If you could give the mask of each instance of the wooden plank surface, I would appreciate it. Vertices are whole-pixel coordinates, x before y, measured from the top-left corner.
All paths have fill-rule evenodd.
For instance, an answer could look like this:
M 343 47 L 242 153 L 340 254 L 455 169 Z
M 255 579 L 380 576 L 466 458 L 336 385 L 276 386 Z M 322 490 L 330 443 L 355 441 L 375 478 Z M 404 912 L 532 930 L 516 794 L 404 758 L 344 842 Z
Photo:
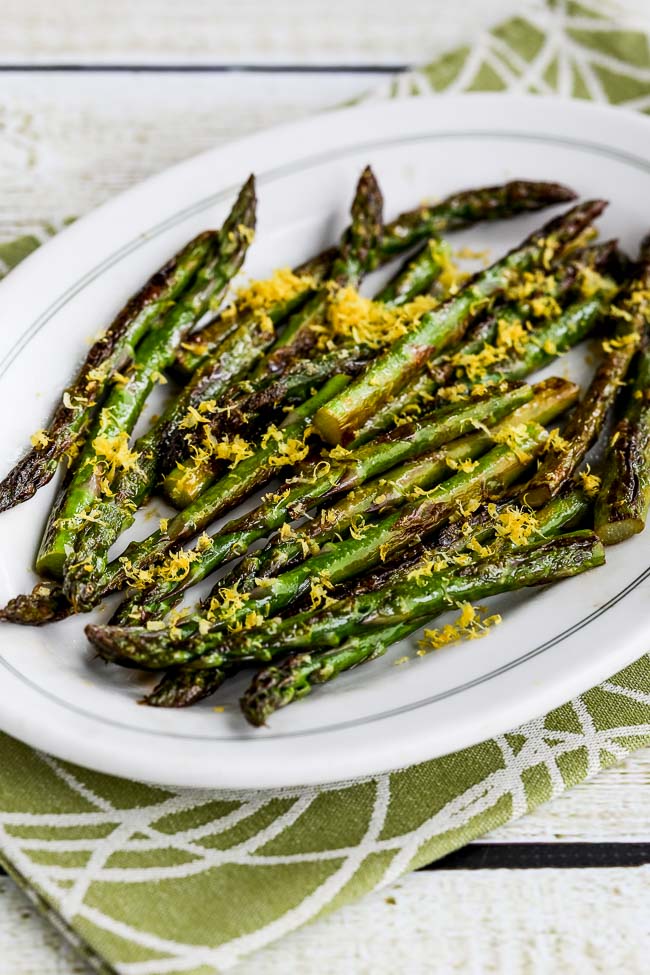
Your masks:
M 98 2 L 4 0 L 0 20 L 0 63 L 30 70 L 2 71 L 0 97 L 0 240 L 37 230 L 41 219 L 56 222 L 85 211 L 148 175 L 197 152 L 259 128 L 322 110 L 370 89 L 379 81 L 374 68 L 425 59 L 440 45 L 465 36 L 477 17 L 494 19 L 513 4 L 479 0 L 453 5 L 432 0 L 374 0 L 333 0 L 329 2 L 241 0 L 235 5 L 189 0 L 182 5 L 161 0 Z M 289 937 L 236 969 L 236 975 L 310 970 L 320 975 L 416 973 L 485 975 L 489 973 L 642 973 L 650 944 L 647 921 L 648 867 L 593 869 L 461 870 L 422 873 Z M 650 749 L 487 838 L 492 843 L 650 842 Z M 0 878 L 0 975 L 61 975 L 83 970 L 47 923 L 35 915 L 8 879 Z M 220 71 L 33 71 L 35 65 L 147 65 L 161 67 L 246 65 L 349 65 L 346 71 L 227 73 Z M 638 17 L 649 12 L 636 3 Z
M 305 971 L 319 975 L 506 975 L 623 975 L 641 975 L 646 972 L 650 941 L 647 906 L 650 866 L 627 869 L 453 872 L 419 873 L 292 934 L 230 970 L 233 975 L 296 975 Z M 87 971 L 9 882 L 0 878 L 0 972 L 4 975 L 70 975 Z
M 454 4 L 432 0 L 371 0 L 239 0 L 229 3 L 200 0 L 94 0 L 59 0 L 54 4 L 45 0 L 3 0 L 0 21 L 0 63 L 103 63 L 306 64 L 410 64 L 427 57 L 430 53 L 466 39 L 479 20 L 497 19 L 514 8 L 513 0 L 468 0 Z

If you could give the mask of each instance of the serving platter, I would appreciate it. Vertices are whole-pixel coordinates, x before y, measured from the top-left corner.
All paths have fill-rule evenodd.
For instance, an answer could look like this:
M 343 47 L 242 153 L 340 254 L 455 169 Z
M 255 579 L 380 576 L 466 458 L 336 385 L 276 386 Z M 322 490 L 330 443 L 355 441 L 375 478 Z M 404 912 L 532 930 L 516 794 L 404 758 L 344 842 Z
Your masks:
M 195 232 L 221 223 L 241 182 L 251 170 L 258 178 L 258 229 L 245 272 L 260 277 L 276 266 L 293 265 L 337 238 L 344 224 L 354 183 L 365 163 L 372 163 L 384 191 L 387 216 L 459 189 L 517 178 L 558 180 L 575 188 L 582 197 L 605 197 L 611 204 L 599 223 L 603 236 L 617 236 L 631 254 L 650 226 L 650 157 L 648 120 L 633 113 L 558 99 L 473 95 L 454 98 L 418 98 L 365 105 L 270 130 L 195 158 L 158 175 L 75 223 L 29 258 L 0 285 L 0 408 L 2 473 L 20 453 L 30 434 L 41 426 L 87 344 L 147 276 Z M 101 611 L 34 630 L 3 623 L 0 632 L 0 729 L 61 758 L 106 772 L 164 785 L 216 788 L 269 788 L 344 780 L 406 765 L 468 746 L 545 712 L 610 675 L 648 649 L 650 576 L 647 535 L 608 550 L 607 566 L 550 588 L 491 599 L 490 606 L 504 621 L 481 640 L 446 647 L 421 659 L 413 654 L 418 635 L 395 646 L 381 659 L 343 677 L 275 716 L 267 729 L 249 729 L 236 707 L 247 678 L 229 681 L 215 697 L 187 711 L 149 709 L 136 704 L 152 680 L 139 672 L 108 667 L 93 657 L 83 634 L 84 623 L 110 615 L 110 600 Z M 35 584 L 30 566 L 56 485 L 52 483 L 29 502 L 0 516 L 0 603 Z M 451 244 L 500 254 L 547 218 L 536 214 L 455 234 Z M 585 381 L 594 357 L 584 346 L 546 371 Z M 150 512 L 135 525 L 133 538 L 151 531 Z

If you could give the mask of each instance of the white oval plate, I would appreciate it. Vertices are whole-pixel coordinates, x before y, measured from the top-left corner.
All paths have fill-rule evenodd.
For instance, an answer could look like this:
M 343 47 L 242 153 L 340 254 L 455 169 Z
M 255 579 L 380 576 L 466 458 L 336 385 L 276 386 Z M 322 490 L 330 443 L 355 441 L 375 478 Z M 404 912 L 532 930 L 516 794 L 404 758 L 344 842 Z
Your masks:
M 246 269 L 254 275 L 297 262 L 333 240 L 343 226 L 355 180 L 366 162 L 377 168 L 390 216 L 428 197 L 517 177 L 561 180 L 584 196 L 604 196 L 612 202 L 601 223 L 603 234 L 618 236 L 632 253 L 650 225 L 650 127 L 645 117 L 571 101 L 481 95 L 383 102 L 321 116 L 254 136 L 188 161 L 144 183 L 76 223 L 24 262 L 0 287 L 0 405 L 2 474 L 44 421 L 89 337 L 105 324 L 146 276 L 195 232 L 222 221 L 238 185 L 252 169 L 259 177 L 259 228 Z M 509 729 L 560 704 L 632 661 L 650 646 L 648 541 L 643 535 L 608 552 L 608 566 L 552 588 L 490 601 L 505 619 L 489 636 L 395 666 L 396 658 L 413 651 L 414 643 L 394 647 L 383 659 L 345 676 L 274 716 L 268 729 L 250 730 L 236 708 L 244 679 L 228 683 L 216 697 L 188 711 L 150 710 L 135 703 L 152 681 L 144 675 L 98 664 L 89 652 L 83 634 L 84 617 L 36 630 L 5 625 L 0 630 L 0 727 L 19 739 L 61 757 L 108 773 L 169 785 L 205 787 L 273 787 L 334 781 L 391 769 L 450 752 Z M 29 568 L 55 487 L 51 484 L 30 502 L 0 516 L 0 602 L 31 588 L 35 580 Z M 499 254 L 547 217 L 536 215 L 469 231 L 453 240 Z M 585 378 L 584 350 L 556 369 Z M 141 521 L 140 536 L 152 528 Z

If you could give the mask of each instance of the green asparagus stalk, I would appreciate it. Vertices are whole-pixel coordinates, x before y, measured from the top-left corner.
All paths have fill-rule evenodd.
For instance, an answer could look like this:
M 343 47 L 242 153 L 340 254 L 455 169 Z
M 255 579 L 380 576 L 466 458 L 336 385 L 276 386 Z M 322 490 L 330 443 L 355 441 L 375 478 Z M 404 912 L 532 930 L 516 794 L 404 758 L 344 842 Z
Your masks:
M 71 612 L 71 607 L 64 593 L 61 583 L 57 580 L 40 580 L 29 595 L 20 595 L 10 600 L 4 608 L 0 609 L 0 621 L 4 621 L 29 626 L 37 626 L 67 618 Z
M 64 392 L 46 430 L 35 435 L 36 445 L 13 468 L 0 484 L 0 511 L 6 510 L 30 498 L 55 475 L 60 459 L 75 446 L 88 427 L 115 373 L 127 366 L 133 357 L 135 346 L 183 292 L 205 259 L 212 245 L 214 232 L 201 234 L 184 247 L 177 255 L 151 277 L 139 292 L 133 296 L 106 331 L 92 346 L 74 380 Z
M 223 628 L 250 624 L 251 618 L 257 623 L 283 609 L 311 590 L 313 600 L 323 599 L 328 588 L 374 567 L 389 553 L 393 556 L 431 533 L 448 519 L 460 503 L 500 494 L 519 477 L 543 447 L 547 434 L 536 422 L 518 428 L 512 447 L 505 443 L 494 448 L 481 458 L 472 472 L 460 472 L 390 515 L 371 525 L 358 537 L 345 540 L 276 578 L 264 580 L 264 584 L 238 600 L 236 605 L 226 608 L 214 604 L 207 618 L 212 628 L 205 634 L 197 633 L 194 623 L 182 632 L 183 643 L 175 643 L 168 632 L 136 627 L 87 626 L 85 633 L 107 659 L 131 660 L 133 665 L 159 669 L 184 663 L 216 648 L 223 639 Z
M 370 167 L 366 167 L 360 178 L 351 209 L 352 223 L 344 234 L 331 270 L 331 281 L 339 285 L 358 284 L 362 276 L 376 265 L 376 256 L 382 228 L 382 213 L 383 201 L 379 187 Z M 321 286 L 289 320 L 280 336 L 272 346 L 268 354 L 258 365 L 254 378 L 264 375 L 280 376 L 300 357 L 306 354 L 319 338 L 330 293 L 330 283 Z M 193 502 L 215 479 L 217 466 L 209 451 L 196 452 L 192 460 L 174 466 L 165 480 L 165 493 L 175 506 L 183 509 Z M 181 430 L 177 430 L 170 453 L 176 458 L 185 456 L 194 439 Z
M 251 326 L 259 316 L 261 310 L 250 308 L 245 298 L 238 298 L 210 321 L 192 334 L 177 350 L 171 370 L 173 376 L 181 385 L 185 384 L 196 370 L 211 356 L 217 352 L 221 344 L 237 329 L 247 325 Z M 337 250 L 333 247 L 293 269 L 293 274 L 298 278 L 304 279 L 303 286 L 281 300 L 269 301 L 263 311 L 276 329 L 304 304 L 320 283 L 328 278 Z
M 208 540 L 202 539 L 194 549 L 186 573 L 182 579 L 162 580 L 144 593 L 137 593 L 119 608 L 115 622 L 141 622 L 164 614 L 173 607 L 184 592 L 229 560 L 245 552 L 250 545 L 299 514 L 331 497 L 339 495 L 392 467 L 398 462 L 415 457 L 454 439 L 479 424 L 494 423 L 504 416 L 518 414 L 517 408 L 531 400 L 534 393 L 529 387 L 517 387 L 499 391 L 492 391 L 459 408 L 447 406 L 409 428 L 402 428 L 375 445 L 339 461 L 317 461 L 302 470 L 285 492 L 269 496 L 255 509 L 227 524 Z M 443 474 L 449 472 L 449 455 L 436 466 Z
M 616 240 L 610 240 L 571 252 L 569 260 L 558 269 L 559 276 L 552 274 L 546 277 L 543 286 L 526 301 L 513 302 L 500 306 L 471 326 L 458 349 L 438 356 L 427 364 L 427 368 L 408 383 L 391 402 L 371 415 L 354 437 L 350 446 L 355 448 L 369 442 L 393 427 L 398 420 L 421 412 L 442 387 L 452 382 L 456 373 L 459 351 L 467 358 L 481 352 L 498 338 L 500 320 L 512 324 L 534 321 L 535 326 L 523 357 L 511 349 L 504 367 L 515 371 L 518 379 L 546 365 L 554 358 L 549 352 L 555 346 L 559 355 L 578 343 L 597 322 L 601 306 L 584 309 L 577 306 L 556 325 L 554 320 L 535 321 L 535 299 L 552 299 L 563 302 L 583 275 L 593 271 L 608 276 L 611 269 L 619 277 L 622 258 Z M 610 276 L 602 281 L 602 298 L 614 293 L 614 284 Z
M 265 647 L 273 657 L 282 649 L 337 645 L 355 632 L 357 627 L 373 612 L 386 612 L 386 603 L 398 586 L 407 592 L 435 575 L 445 576 L 455 567 L 446 563 L 456 553 L 473 552 L 472 540 L 480 540 L 484 553 L 474 557 L 474 561 L 495 558 L 506 549 L 521 548 L 545 538 L 555 537 L 572 521 L 588 509 L 589 504 L 583 493 L 578 490 L 567 495 L 562 504 L 555 500 L 534 519 L 535 528 L 525 540 L 517 543 L 504 539 L 502 545 L 489 548 L 484 544 L 495 540 L 498 514 L 475 531 L 461 532 L 462 538 L 451 537 L 446 545 L 437 536 L 432 545 L 426 545 L 417 559 L 407 565 L 388 564 L 384 569 L 358 580 L 348 593 L 336 598 L 326 607 L 318 610 L 310 609 L 288 617 L 266 620 L 262 628 L 223 636 L 217 651 L 220 657 L 231 653 L 237 656 L 249 655 L 259 660 Z M 209 654 L 199 658 L 188 666 L 204 669 L 210 668 L 212 661 Z M 498 508 L 512 511 L 514 507 L 503 502 Z M 461 522 L 463 526 L 470 524 L 471 518 Z M 435 569 L 436 561 L 446 567 Z
M 126 584 L 129 576 L 134 577 L 143 569 L 163 556 L 171 547 L 194 537 L 215 520 L 269 482 L 282 466 L 294 464 L 294 456 L 304 457 L 306 449 L 303 438 L 316 410 L 350 380 L 344 376 L 337 376 L 328 382 L 321 390 L 288 416 L 282 428 L 278 430 L 271 428 L 262 441 L 262 446 L 235 466 L 194 503 L 142 541 L 131 543 L 120 558 L 107 566 L 107 547 L 100 543 L 95 551 L 85 550 L 86 560 L 76 573 L 69 574 L 67 592 L 70 600 L 77 610 L 91 609 L 107 593 Z
M 228 668 L 212 668 L 200 671 L 176 671 L 165 675 L 153 691 L 140 702 L 149 706 L 170 708 L 189 707 L 214 694 L 229 676 Z
M 125 465 L 137 463 L 137 455 L 128 452 L 128 438 L 153 387 L 170 361 L 179 342 L 190 326 L 205 313 L 211 302 L 221 298 L 230 280 L 242 264 L 255 222 L 255 202 L 254 182 L 249 181 L 243 188 L 206 261 L 198 270 L 194 281 L 160 323 L 146 335 L 135 351 L 131 370 L 123 381 L 113 386 L 92 428 L 69 482 L 64 487 L 64 498 L 56 506 L 55 516 L 48 521 L 36 562 L 37 570 L 45 575 L 62 577 L 65 560 L 73 553 L 76 539 L 85 519 L 92 516 L 93 503 L 104 494 L 111 493 L 111 465 L 115 469 L 116 457 L 124 460 Z
M 275 373 L 269 371 L 251 385 L 261 388 L 243 396 L 238 403 L 216 404 L 215 431 L 210 431 L 207 438 L 208 448 L 213 438 L 226 428 L 231 436 L 234 429 L 247 429 L 258 416 L 268 419 L 269 409 L 294 397 L 300 402 L 317 383 L 319 376 L 323 382 L 339 372 L 355 376 L 377 352 L 371 346 L 359 347 L 356 343 L 312 359 L 304 358 L 296 360 L 275 378 Z M 376 300 L 388 307 L 400 307 L 416 296 L 423 287 L 430 287 L 442 269 L 448 253 L 448 246 L 437 242 L 435 247 L 428 246 L 406 264 L 378 295 Z M 218 461 L 203 449 L 190 459 L 181 459 L 164 480 L 163 493 L 176 508 L 184 508 L 198 497 L 212 482 L 218 470 Z M 199 448 L 206 437 L 204 424 L 199 432 L 179 437 L 175 452 L 181 457 L 194 447 Z M 241 387 L 250 388 L 250 383 L 242 382 Z
M 430 571 L 430 566 L 438 560 L 443 561 L 458 554 L 470 555 L 475 561 L 485 547 L 490 549 L 484 556 L 525 543 L 517 541 L 517 536 L 496 533 L 502 515 L 501 527 L 507 527 L 506 515 L 518 509 L 510 497 L 496 504 L 484 504 L 466 517 L 446 524 L 425 544 L 421 544 L 412 549 L 407 557 L 388 562 L 378 569 L 345 586 L 346 595 L 355 596 L 406 580 L 419 570 Z M 525 507 L 519 509 L 533 521 L 534 528 L 528 541 L 553 537 L 563 531 L 577 527 L 582 523 L 591 509 L 592 503 L 580 487 L 570 482 L 560 494 L 534 513 Z
M 380 613 L 370 614 L 354 636 L 335 649 L 297 653 L 259 672 L 241 700 L 242 712 L 253 726 L 262 726 L 275 711 L 310 693 L 314 685 L 330 681 L 344 671 L 382 655 L 392 643 L 404 638 L 443 611 L 463 601 L 472 601 L 530 586 L 544 585 L 577 575 L 603 564 L 605 559 L 603 546 L 592 532 L 578 532 L 535 544 L 432 578 L 432 584 L 421 587 L 399 588 L 389 594 L 390 601 Z
M 477 274 L 461 291 L 435 310 L 423 316 L 415 327 L 374 362 L 350 385 L 349 389 L 317 414 L 315 424 L 322 437 L 329 443 L 349 442 L 371 414 L 387 402 L 414 376 L 422 371 L 427 361 L 443 349 L 459 340 L 465 330 L 468 318 L 479 303 L 506 289 L 517 273 L 537 267 L 547 266 L 561 255 L 562 251 L 605 207 L 604 201 L 593 201 L 580 205 L 549 223 L 526 239 L 523 244 L 487 269 Z
M 484 559 L 503 553 L 504 548 L 531 544 L 540 540 L 551 538 L 573 527 L 582 520 L 592 505 L 580 488 L 571 486 L 535 514 L 535 532 L 523 543 L 504 538 L 499 539 L 500 549 L 484 550 L 485 543 L 491 542 L 495 535 L 495 516 L 490 510 L 493 506 L 483 506 L 467 518 L 450 524 L 437 533 L 431 546 L 420 545 L 405 561 L 391 562 L 347 586 L 334 604 L 318 611 L 308 610 L 287 618 L 276 618 L 265 623 L 263 641 L 274 657 L 282 650 L 294 650 L 303 646 L 326 648 L 353 635 L 363 615 L 346 613 L 355 598 L 382 590 L 376 608 L 383 608 L 386 591 L 430 572 L 437 561 L 445 563 L 452 554 L 477 550 L 472 541 L 477 540 Z M 182 667 L 169 672 L 144 702 L 158 706 L 185 707 L 213 693 L 208 675 L 213 672 L 213 656 L 209 653 Z M 220 684 L 226 675 L 223 667 L 214 667 Z M 216 652 L 220 661 L 227 647 L 224 642 Z M 495 506 L 500 511 L 513 507 L 509 503 L 503 502 Z M 256 640 L 257 654 L 261 649 L 260 634 Z M 250 630 L 239 639 L 246 641 L 250 639 Z
M 378 259 L 380 266 L 426 239 L 481 222 L 510 218 L 520 213 L 533 211 L 575 199 L 575 192 L 555 182 L 514 181 L 503 185 L 462 191 L 449 197 L 434 205 L 423 205 L 402 214 L 385 226 L 379 248 Z M 204 360 L 205 356 L 215 352 L 219 343 L 229 334 L 227 330 L 249 318 L 249 313 L 244 309 L 236 309 L 235 315 L 227 314 L 225 324 L 220 315 L 217 321 L 203 328 L 196 336 L 197 348 L 180 349 L 177 354 L 176 363 L 180 377 L 186 380 Z M 335 248 L 329 248 L 295 269 L 294 274 L 319 282 L 328 278 L 337 252 Z M 276 325 L 283 320 L 312 294 L 312 288 L 306 284 L 304 291 L 293 299 L 291 306 L 282 302 L 267 309 L 267 313 Z
M 641 350 L 633 367 L 634 377 L 627 406 L 610 439 L 605 460 L 601 487 L 595 504 L 595 530 L 605 545 L 617 544 L 644 530 L 650 501 L 650 349 L 646 332 Z
M 563 440 L 546 459 L 526 490 L 526 501 L 536 508 L 555 494 L 576 469 L 600 434 L 632 360 L 650 323 L 650 238 L 645 242 L 637 270 L 611 311 L 609 336 L 603 343 L 604 354 L 590 385 L 564 431 Z
M 576 403 L 578 387 L 564 380 L 554 378 L 532 387 L 533 397 L 493 426 L 456 439 L 442 450 L 432 450 L 391 469 L 381 477 L 353 487 L 351 492 L 323 511 L 321 518 L 314 518 L 294 532 L 291 539 L 284 542 L 273 537 L 265 549 L 256 551 L 243 560 L 227 578 L 227 585 L 238 584 L 239 591 L 250 591 L 257 579 L 275 576 L 311 555 L 317 554 L 323 546 L 362 523 L 365 518 L 375 516 L 401 506 L 415 489 L 429 489 L 465 462 L 474 460 L 520 424 L 534 421 L 542 425 L 548 424 Z M 374 450 L 369 444 L 368 451 Z
M 241 373 L 258 355 L 255 346 L 250 343 L 250 331 L 245 325 L 232 335 L 221 352 L 218 367 L 210 360 L 201 368 L 183 392 L 168 408 L 153 428 L 137 441 L 133 454 L 138 460 L 121 473 L 113 497 L 106 500 L 93 515 L 94 524 L 78 540 L 66 571 L 65 590 L 72 596 L 77 590 L 90 591 L 96 573 L 106 569 L 108 548 L 133 520 L 133 513 L 146 499 L 153 488 L 158 471 L 165 468 L 166 459 L 176 455 L 182 419 L 181 410 L 186 415 L 188 408 L 209 398 L 219 387 L 225 358 L 226 374 Z M 381 197 L 372 173 L 364 170 L 353 205 L 353 222 L 342 243 L 340 255 L 335 262 L 335 271 L 342 276 L 347 268 L 351 275 L 371 259 L 381 226 Z M 62 563 L 71 552 L 70 537 L 78 528 L 69 504 L 58 508 L 46 531 L 37 562 L 38 571 L 54 574 L 61 571 Z M 243 342 L 242 356 L 233 355 L 234 347 L 238 349 Z M 208 484 L 213 476 L 208 472 Z M 84 476 L 88 465 L 83 465 Z
M 385 226 L 382 242 L 382 253 L 391 256 L 428 238 L 473 225 L 477 222 L 506 219 L 523 212 L 535 211 L 550 205 L 575 200 L 575 192 L 561 185 L 554 183 L 517 180 L 502 185 L 458 192 L 435 205 L 423 204 L 414 210 L 404 213 Z

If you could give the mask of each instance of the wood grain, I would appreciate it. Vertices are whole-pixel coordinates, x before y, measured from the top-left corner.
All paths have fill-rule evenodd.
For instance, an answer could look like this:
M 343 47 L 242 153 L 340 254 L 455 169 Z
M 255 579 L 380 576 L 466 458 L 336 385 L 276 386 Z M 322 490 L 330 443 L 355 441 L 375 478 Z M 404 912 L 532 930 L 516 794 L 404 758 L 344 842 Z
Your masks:
M 647 918 L 647 897 L 650 886 L 650 867 L 606 870 L 443 872 L 415 875 L 292 934 L 230 970 L 233 975 L 280 975 L 307 971 L 323 975 L 393 975 L 397 972 L 419 975 L 600 975 L 624 972 L 628 975 L 641 975 L 646 969 L 650 940 Z M 8 880 L 0 880 L 0 975 L 69 975 L 88 971 Z
M 513 9 L 512 0 L 466 0 L 452 5 L 442 0 L 402 0 L 398 6 L 391 0 L 273 0 L 239 0 L 235 3 L 215 3 L 202 0 L 119 0 L 59 0 L 54 4 L 41 0 L 3 0 L 0 22 L 0 61 L 5 63 L 38 62 L 128 63 L 195 62 L 215 64 L 258 63 L 402 64 L 420 61 L 437 51 L 466 40 L 478 20 L 496 20 Z

